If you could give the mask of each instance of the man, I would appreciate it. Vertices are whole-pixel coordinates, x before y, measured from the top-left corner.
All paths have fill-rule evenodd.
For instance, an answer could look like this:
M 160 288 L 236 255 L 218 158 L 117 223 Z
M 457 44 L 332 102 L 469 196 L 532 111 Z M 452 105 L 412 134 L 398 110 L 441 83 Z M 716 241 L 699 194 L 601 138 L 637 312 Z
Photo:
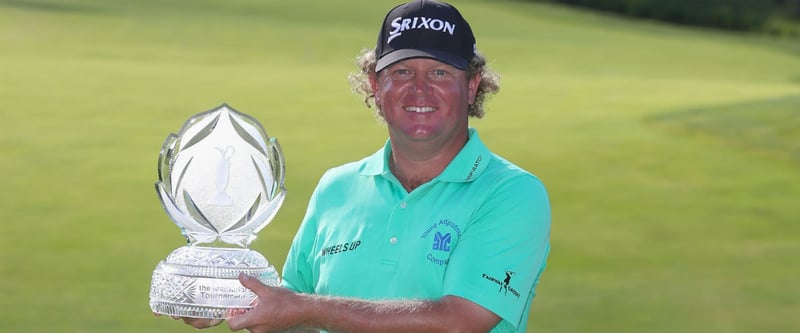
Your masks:
M 241 283 L 258 294 L 257 305 L 250 311 L 233 311 L 227 322 L 232 330 L 247 329 L 252 332 L 274 332 L 294 329 L 339 332 L 524 332 L 535 288 L 549 252 L 550 211 L 546 189 L 536 177 L 487 150 L 475 130 L 468 126 L 469 116 L 482 117 L 484 97 L 498 90 L 497 76 L 486 67 L 485 59 L 477 53 L 471 28 L 454 6 L 436 1 L 415 1 L 393 8 L 385 18 L 375 49 L 362 54 L 358 62 L 362 72 L 353 77 L 354 89 L 365 94 L 368 107 L 373 99 L 379 116 L 385 120 L 390 138 L 384 147 L 370 157 L 329 170 L 320 181 L 311 198 L 306 214 L 291 247 L 283 271 L 283 288 L 265 286 L 252 277 L 240 276 Z M 217 323 L 186 319 L 197 328 Z

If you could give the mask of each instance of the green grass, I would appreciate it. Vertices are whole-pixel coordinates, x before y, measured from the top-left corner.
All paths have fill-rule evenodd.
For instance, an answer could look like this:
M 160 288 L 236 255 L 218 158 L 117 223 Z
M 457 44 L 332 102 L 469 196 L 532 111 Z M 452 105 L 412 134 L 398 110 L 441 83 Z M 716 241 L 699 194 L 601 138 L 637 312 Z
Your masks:
M 487 118 L 473 122 L 492 149 L 540 176 L 549 187 L 553 206 L 553 251 L 531 312 L 530 332 L 794 332 L 799 331 L 800 289 L 796 288 L 800 258 L 798 130 L 800 55 L 797 42 L 669 26 L 520 1 L 472 1 L 457 3 L 477 33 L 479 47 L 502 75 L 502 92 L 489 101 Z M 153 318 L 146 303 L 151 273 L 157 262 L 184 241 L 161 208 L 153 187 L 158 152 L 167 133 L 178 131 L 186 117 L 224 102 L 261 120 L 270 135 L 278 137 L 287 156 L 289 197 L 276 218 L 252 245 L 280 267 L 315 182 L 326 168 L 368 155 L 382 145 L 387 135 L 345 81 L 358 51 L 373 44 L 381 18 L 395 1 L 320 2 L 210 1 L 0 0 L 0 240 L 0 332 L 185 332 L 192 329 L 166 318 Z
M 705 136 L 716 139 L 721 143 L 737 148 L 788 160 L 800 164 L 800 94 L 730 105 L 718 106 L 657 115 L 650 118 L 653 123 L 675 131 L 681 135 L 692 135 Z

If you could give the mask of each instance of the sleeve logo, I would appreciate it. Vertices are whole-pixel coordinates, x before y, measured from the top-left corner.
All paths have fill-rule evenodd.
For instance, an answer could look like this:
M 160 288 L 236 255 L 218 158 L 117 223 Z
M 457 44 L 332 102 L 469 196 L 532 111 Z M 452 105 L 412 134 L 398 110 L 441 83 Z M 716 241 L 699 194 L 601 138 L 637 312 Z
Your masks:
M 482 277 L 487 280 L 497 284 L 499 287 L 498 293 L 504 292 L 504 295 L 508 295 L 509 292 L 517 298 L 521 297 L 520 296 L 519 292 L 514 288 L 510 285 L 513 276 L 515 272 L 507 270 L 505 272 L 505 277 L 502 281 L 499 279 L 488 275 L 484 273 Z

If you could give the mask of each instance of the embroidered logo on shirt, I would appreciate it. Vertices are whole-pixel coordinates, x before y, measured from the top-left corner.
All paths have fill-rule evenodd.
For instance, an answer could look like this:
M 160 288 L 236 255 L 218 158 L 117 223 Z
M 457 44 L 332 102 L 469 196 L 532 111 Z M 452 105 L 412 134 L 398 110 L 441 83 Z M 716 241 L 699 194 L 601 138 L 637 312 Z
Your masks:
M 433 235 L 431 251 L 427 253 L 426 258 L 428 261 L 436 265 L 445 266 L 449 263 L 449 257 L 452 247 L 455 243 L 460 238 L 462 233 L 459 225 L 448 219 L 442 219 L 428 226 L 425 231 L 421 234 L 420 238 L 427 239 Z M 453 235 L 455 235 L 455 240 L 453 239 Z
M 443 235 L 437 231 L 434 236 L 434 240 L 433 249 L 434 250 L 449 252 L 450 250 L 451 234 L 447 233 Z
M 483 159 L 481 155 L 479 155 L 476 159 L 469 173 L 465 179 L 465 181 L 469 181 L 477 170 L 481 163 Z
M 484 273 L 482 276 L 485 279 L 495 283 L 499 285 L 499 289 L 498 292 L 502 292 L 505 291 L 505 295 L 508 295 L 509 292 L 516 297 L 519 298 L 520 296 L 519 292 L 510 285 L 511 280 L 515 272 L 506 269 L 505 274 L 505 279 L 501 281 L 493 276 L 490 276 Z
M 355 251 L 361 243 L 360 239 L 355 241 L 342 243 L 324 247 L 321 249 L 319 256 L 322 257 L 329 255 L 332 255 L 349 251 Z

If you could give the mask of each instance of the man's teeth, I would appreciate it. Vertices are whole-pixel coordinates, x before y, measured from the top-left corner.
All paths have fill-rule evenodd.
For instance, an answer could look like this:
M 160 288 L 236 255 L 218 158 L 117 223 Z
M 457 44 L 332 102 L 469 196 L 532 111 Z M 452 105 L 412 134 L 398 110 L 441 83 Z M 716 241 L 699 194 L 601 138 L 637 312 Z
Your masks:
M 434 107 L 422 107 L 412 106 L 409 106 L 405 107 L 405 109 L 406 111 L 411 112 L 424 113 L 436 111 Z

